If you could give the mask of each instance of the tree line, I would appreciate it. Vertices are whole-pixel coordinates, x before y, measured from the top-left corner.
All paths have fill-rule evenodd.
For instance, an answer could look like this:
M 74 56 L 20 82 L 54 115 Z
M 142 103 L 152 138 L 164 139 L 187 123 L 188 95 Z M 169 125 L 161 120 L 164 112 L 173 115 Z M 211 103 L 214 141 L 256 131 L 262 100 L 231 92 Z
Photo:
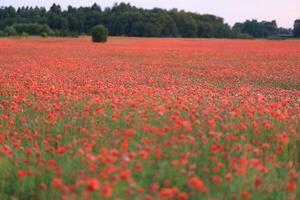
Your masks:
M 78 8 L 70 6 L 64 11 L 60 5 L 54 4 L 48 10 L 43 7 L 25 7 L 15 8 L 11 6 L 0 8 L 0 36 L 24 35 L 61 36 L 76 36 L 84 34 L 89 34 L 94 26 L 101 24 L 105 26 L 108 30 L 110 35 L 117 36 L 159 37 L 186 37 L 193 38 L 197 37 L 210 38 L 265 38 L 273 35 L 282 33 L 287 34 L 292 32 L 292 29 L 278 28 L 276 21 L 269 22 L 265 21 L 259 22 L 255 20 L 248 20 L 243 23 L 237 23 L 232 27 L 225 23 L 223 18 L 214 15 L 193 13 L 175 9 L 167 10 L 158 8 L 148 9 L 138 8 L 126 3 L 115 4 L 111 7 L 107 7 L 103 9 L 96 3 L 90 7 L 80 7 Z M 297 30 L 298 26 L 295 25 L 295 34 L 298 34 Z

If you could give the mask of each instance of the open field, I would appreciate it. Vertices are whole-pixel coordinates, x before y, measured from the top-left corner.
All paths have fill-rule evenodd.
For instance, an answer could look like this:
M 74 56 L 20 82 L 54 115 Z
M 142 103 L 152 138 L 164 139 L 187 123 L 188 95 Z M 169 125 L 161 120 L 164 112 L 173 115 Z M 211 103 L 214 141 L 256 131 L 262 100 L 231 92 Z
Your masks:
M 26 39 L 0 39 L 0 199 L 19 200 L 44 199 L 57 200 L 97 199 L 126 200 L 149 200 L 254 199 L 300 199 L 300 194 L 300 63 L 300 41 L 231 40 L 156 39 L 112 38 L 105 44 L 93 44 L 89 38 L 71 39 L 49 39 L 30 38 Z

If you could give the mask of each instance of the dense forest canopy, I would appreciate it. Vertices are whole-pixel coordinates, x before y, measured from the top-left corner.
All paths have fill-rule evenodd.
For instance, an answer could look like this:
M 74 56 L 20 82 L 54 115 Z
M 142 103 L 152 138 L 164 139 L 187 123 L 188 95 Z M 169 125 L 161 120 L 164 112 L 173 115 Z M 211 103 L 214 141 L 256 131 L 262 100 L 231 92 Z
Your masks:
M 105 26 L 109 31 L 110 35 L 117 36 L 165 37 L 195 37 L 218 38 L 250 38 L 252 37 L 263 38 L 278 34 L 288 34 L 294 31 L 291 29 L 278 28 L 276 21 L 266 22 L 268 21 L 259 22 L 255 20 L 235 24 L 233 28 L 224 22 L 223 18 L 214 15 L 193 13 L 175 9 L 167 10 L 158 8 L 148 9 L 138 8 L 126 3 L 120 3 L 113 6 L 102 9 L 100 5 L 95 4 L 90 7 L 81 7 L 77 8 L 70 6 L 64 11 L 59 4 L 53 4 L 48 11 L 43 7 L 21 7 L 16 9 L 12 6 L 0 8 L 0 34 L 5 36 L 26 34 L 33 35 L 45 35 L 68 36 L 86 34 L 90 34 L 91 29 L 95 26 L 101 24 Z M 300 26 L 295 25 L 295 36 L 299 31 L 296 30 Z
M 296 20 L 294 24 L 294 34 L 296 37 L 300 37 L 300 19 L 298 20 Z

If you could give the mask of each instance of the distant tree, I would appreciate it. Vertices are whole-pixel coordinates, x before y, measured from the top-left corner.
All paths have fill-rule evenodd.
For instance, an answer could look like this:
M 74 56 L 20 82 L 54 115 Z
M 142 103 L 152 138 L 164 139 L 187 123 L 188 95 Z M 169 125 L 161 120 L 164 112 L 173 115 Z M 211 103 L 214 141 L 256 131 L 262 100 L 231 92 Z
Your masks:
M 178 37 L 179 35 L 178 27 L 177 26 L 175 22 L 171 16 L 167 14 L 164 17 L 164 25 L 162 29 L 162 35 L 168 37 Z
M 277 27 L 277 22 L 274 20 L 270 22 L 266 21 L 263 21 L 262 23 L 265 30 L 264 30 L 267 35 L 267 37 L 271 35 L 273 35 L 277 33 L 278 25 Z
M 22 37 L 28 37 L 30 35 L 28 33 L 24 32 L 23 32 L 19 35 Z
M 48 11 L 56 14 L 60 14 L 62 11 L 61 6 L 60 5 L 56 5 L 55 3 L 50 7 L 50 11 Z
M 31 35 L 40 35 L 42 33 L 52 34 L 53 31 L 52 31 L 48 25 L 43 25 L 35 23 L 26 23 L 24 24 L 18 23 L 14 24 L 12 26 L 16 31 L 19 35 L 23 33 L 25 33 Z
M 68 23 L 67 19 L 58 14 L 57 14 L 53 12 L 54 13 L 50 13 L 47 20 L 47 23 L 51 29 L 57 30 L 61 30 L 63 31 L 68 29 Z
M 241 32 L 237 30 L 233 30 L 231 33 L 230 38 L 237 39 L 254 39 L 254 37 L 246 33 L 241 33 Z
M 296 37 L 300 37 L 300 19 L 296 20 L 295 19 L 294 28 L 294 36 Z
M 88 32 L 95 26 L 99 24 L 102 24 L 103 23 L 102 19 L 103 19 L 102 17 L 102 13 L 100 12 L 94 11 L 90 11 L 90 12 L 86 14 L 85 19 L 83 23 L 84 24 L 83 29 L 84 27 L 84 32 Z
M 279 34 L 292 34 L 293 33 L 293 29 L 291 28 L 284 28 L 280 27 L 275 31 Z
M 148 22 L 144 23 L 140 21 L 135 23 L 134 23 L 131 30 L 130 35 L 133 36 L 137 36 L 154 37 L 158 37 L 160 35 L 160 31 L 159 27 L 152 23 Z
M 48 11 L 43 7 L 21 7 L 16 9 L 12 6 L 6 7 L 0 7 L 0 31 L 8 27 L 18 24 L 22 24 L 21 29 L 25 28 L 24 24 L 31 24 L 47 25 L 53 30 L 51 34 L 46 31 L 48 35 L 67 36 L 76 36 L 80 34 L 87 34 L 91 33 L 91 29 L 98 24 L 102 24 L 108 29 L 110 34 L 117 36 L 124 35 L 129 36 L 152 37 L 196 37 L 219 38 L 245 36 L 259 37 L 264 38 L 277 33 L 287 31 L 277 27 L 276 21 L 267 22 L 267 21 L 258 22 L 257 20 L 248 20 L 243 23 L 237 23 L 232 29 L 228 24 L 224 23 L 224 19 L 214 15 L 206 14 L 202 15 L 197 13 L 182 11 L 176 9 L 168 10 L 158 8 L 148 9 L 138 8 L 127 3 L 116 3 L 111 7 L 107 7 L 103 9 L 96 3 L 88 7 L 82 7 L 76 8 L 71 6 L 67 6 L 67 10 L 63 10 L 59 4 L 53 4 Z M 26 33 L 31 34 L 36 34 L 35 31 L 28 31 L 27 29 Z M 19 33 L 19 30 L 15 30 Z
M 82 26 L 82 22 L 79 17 L 74 14 L 69 14 L 67 19 L 68 23 L 68 28 L 70 32 L 79 33 L 81 32 Z
M 93 42 L 106 42 L 107 40 L 108 35 L 108 31 L 105 26 L 101 25 L 96 25 L 98 26 L 93 27 L 91 31 L 92 39 Z
M 2 18 L 12 18 L 16 16 L 16 9 L 14 7 L 10 6 L 9 7 L 5 7 L 2 14 Z
M 236 31 L 238 31 L 242 33 L 248 34 L 254 37 L 259 38 L 265 38 L 275 34 L 276 33 L 278 28 L 277 25 L 276 21 L 267 22 L 267 21 L 258 22 L 257 20 L 247 20 L 246 22 L 242 23 L 236 23 L 233 28 Z
M 132 6 L 128 3 L 119 3 L 121 4 L 115 3 L 113 7 L 111 8 L 111 12 L 114 13 L 119 13 L 130 12 L 135 10 L 137 9 L 133 6 Z
M 101 8 L 98 4 L 94 3 L 91 7 L 92 12 L 93 11 L 96 11 L 101 12 Z
M 44 32 L 43 32 L 39 35 L 44 38 L 48 37 L 48 33 Z
M 211 23 L 203 21 L 198 21 L 197 24 L 197 36 L 200 37 L 205 38 L 212 37 L 214 33 L 213 26 L 212 27 Z
M 189 14 L 182 11 L 180 12 L 172 12 L 172 16 L 174 20 L 179 31 L 180 36 L 185 37 L 197 37 L 197 25 L 195 19 L 190 15 Z

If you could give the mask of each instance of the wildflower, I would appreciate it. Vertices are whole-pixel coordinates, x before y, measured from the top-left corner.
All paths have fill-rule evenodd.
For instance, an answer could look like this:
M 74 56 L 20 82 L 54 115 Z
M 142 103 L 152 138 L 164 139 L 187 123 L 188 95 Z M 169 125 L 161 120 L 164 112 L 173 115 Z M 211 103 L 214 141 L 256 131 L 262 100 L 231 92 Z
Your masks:
M 297 190 L 297 184 L 293 181 L 289 181 L 286 185 L 286 190 L 292 193 L 296 192 Z
M 173 198 L 176 194 L 178 191 L 178 189 L 176 188 L 164 188 L 166 189 L 162 189 L 159 193 L 159 196 L 162 198 Z
M 120 177 L 122 180 L 128 181 L 129 180 L 131 176 L 131 172 L 129 170 L 125 170 L 121 172 Z
M 99 185 L 100 185 L 99 181 L 96 179 L 91 179 L 88 181 L 87 190 L 90 191 L 94 191 L 99 189 Z
M 108 198 L 112 196 L 112 188 L 109 186 L 104 186 L 104 188 L 102 188 L 101 193 L 103 197 Z
M 251 196 L 249 192 L 247 191 L 243 191 L 241 195 L 244 200 L 246 200 L 250 199 Z
M 22 179 L 28 175 L 27 171 L 25 170 L 19 170 L 18 173 L 18 179 Z
M 207 193 L 208 192 L 208 188 L 204 185 L 204 182 L 200 179 L 196 177 L 193 178 L 192 177 L 189 181 L 189 184 L 195 188 L 197 190 L 201 192 Z
M 257 177 L 256 176 L 254 184 L 256 189 L 257 189 L 262 185 L 262 181 L 261 178 Z
M 127 136 L 131 136 L 136 134 L 135 130 L 133 129 L 129 129 L 125 131 L 124 130 L 124 135 Z
M 180 192 L 178 195 L 178 197 L 180 200 L 184 200 L 188 199 L 189 195 L 188 194 L 184 192 Z
M 63 186 L 62 180 L 58 178 L 54 178 L 56 179 L 53 179 L 52 184 L 53 187 L 57 187 L 58 188 Z

